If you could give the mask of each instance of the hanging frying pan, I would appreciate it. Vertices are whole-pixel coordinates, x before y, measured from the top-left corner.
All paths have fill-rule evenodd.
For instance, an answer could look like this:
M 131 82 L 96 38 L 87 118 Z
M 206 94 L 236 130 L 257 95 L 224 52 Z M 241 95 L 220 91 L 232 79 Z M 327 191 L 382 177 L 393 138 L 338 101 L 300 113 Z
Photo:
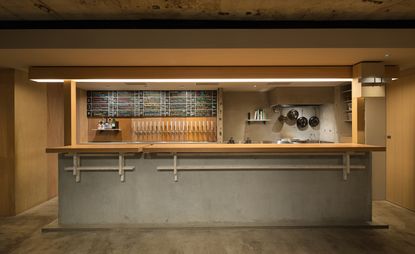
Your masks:
M 319 118 L 317 116 L 314 116 L 310 117 L 309 121 L 309 125 L 314 128 L 315 126 L 316 128 L 319 124 Z
M 307 127 L 308 123 L 308 119 L 305 117 L 300 117 L 299 119 L 298 117 L 296 124 L 297 122 L 297 126 L 299 129 L 303 129 Z
M 299 112 L 297 110 L 293 109 L 291 109 L 287 114 L 287 118 L 290 120 L 297 120 L 298 116 L 299 116 Z

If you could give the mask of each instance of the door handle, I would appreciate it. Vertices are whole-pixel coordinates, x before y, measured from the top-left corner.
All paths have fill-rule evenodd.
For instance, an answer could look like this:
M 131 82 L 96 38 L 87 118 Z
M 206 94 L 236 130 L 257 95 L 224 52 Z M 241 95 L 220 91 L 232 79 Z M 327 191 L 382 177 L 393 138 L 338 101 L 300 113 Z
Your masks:
M 386 135 L 387 139 L 391 139 L 391 135 L 387 135 L 387 137 Z

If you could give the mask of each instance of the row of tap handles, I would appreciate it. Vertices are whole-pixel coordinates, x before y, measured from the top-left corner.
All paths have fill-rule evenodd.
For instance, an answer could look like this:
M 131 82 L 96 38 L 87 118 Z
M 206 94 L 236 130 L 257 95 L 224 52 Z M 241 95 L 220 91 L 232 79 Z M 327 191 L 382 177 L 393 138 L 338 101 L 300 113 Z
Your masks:
M 196 121 L 187 121 L 177 120 L 163 121 L 157 120 L 151 121 L 153 120 L 146 121 L 134 120 L 132 123 L 133 130 L 135 134 L 142 134 L 165 133 L 211 133 L 215 132 L 215 126 L 214 121 L 210 120 Z

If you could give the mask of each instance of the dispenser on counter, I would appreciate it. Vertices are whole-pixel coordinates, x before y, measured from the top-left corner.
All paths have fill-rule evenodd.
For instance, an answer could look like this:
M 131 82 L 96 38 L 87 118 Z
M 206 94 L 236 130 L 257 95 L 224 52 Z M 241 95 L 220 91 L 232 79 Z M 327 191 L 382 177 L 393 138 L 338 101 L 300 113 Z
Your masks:
M 100 130 L 115 130 L 119 129 L 119 122 L 114 119 L 116 118 L 104 118 L 98 122 L 97 129 Z

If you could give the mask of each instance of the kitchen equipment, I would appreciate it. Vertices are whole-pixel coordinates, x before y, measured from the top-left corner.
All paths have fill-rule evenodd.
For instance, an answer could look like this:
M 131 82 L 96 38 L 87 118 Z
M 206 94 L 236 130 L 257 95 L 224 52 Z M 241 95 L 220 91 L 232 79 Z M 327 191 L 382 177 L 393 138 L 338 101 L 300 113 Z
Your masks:
M 299 112 L 297 110 L 293 109 L 291 109 L 287 114 L 287 118 L 290 120 L 296 120 L 298 118 L 299 114 Z
M 317 116 L 313 116 L 311 117 L 310 117 L 309 121 L 309 125 L 312 127 L 317 127 L 319 125 L 319 121 L 320 122 L 318 117 Z
M 303 116 L 297 119 L 297 126 L 299 129 L 303 129 L 307 127 L 308 123 L 308 119 L 305 117 Z
M 278 121 L 282 123 L 285 122 L 286 118 L 286 116 L 281 115 L 278 117 Z
M 291 139 L 287 138 L 283 138 L 278 140 L 277 139 L 277 144 L 291 144 L 292 143 Z
M 292 141 L 293 144 L 300 144 L 307 143 L 307 140 L 305 139 L 293 138 Z

